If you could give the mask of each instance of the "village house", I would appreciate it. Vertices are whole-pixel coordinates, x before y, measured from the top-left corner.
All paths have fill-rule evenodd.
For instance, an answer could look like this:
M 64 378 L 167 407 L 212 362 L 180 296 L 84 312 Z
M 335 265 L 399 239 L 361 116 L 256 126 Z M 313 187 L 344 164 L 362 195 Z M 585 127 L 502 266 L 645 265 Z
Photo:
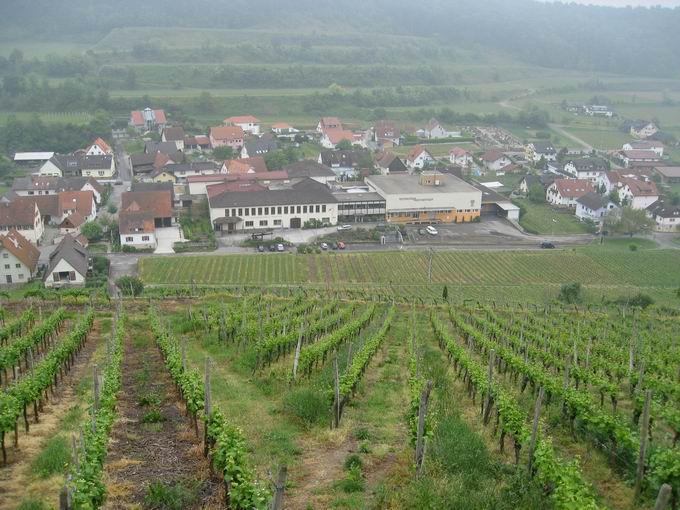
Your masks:
M 346 179 L 351 178 L 358 174 L 361 169 L 361 162 L 369 157 L 369 153 L 364 150 L 328 150 L 321 151 L 318 159 L 318 163 L 326 166 L 332 169 L 338 179 Z
M 654 230 L 658 232 L 680 232 L 680 205 L 675 205 L 659 200 L 646 209 L 649 216 L 654 219 L 655 223 Z
M 582 221 L 589 220 L 594 222 L 597 224 L 601 224 L 604 217 L 607 212 L 618 207 L 611 200 L 595 192 L 588 192 L 576 200 L 576 207 L 575 216 Z
M 337 221 L 337 201 L 333 196 L 328 187 L 310 178 L 293 179 L 290 183 L 275 183 L 264 189 L 255 188 L 251 191 L 235 191 L 227 183 L 207 187 L 211 223 L 216 231 L 227 232 L 262 229 L 302 228 L 306 222 L 313 220 L 329 225 L 335 225 Z
M 11 229 L 4 234 L 0 234 L 0 285 L 19 284 L 26 283 L 32 279 L 36 272 L 40 253 L 38 249 L 27 239 L 15 229 Z
M 177 181 L 185 181 L 189 176 L 204 175 L 210 175 L 219 173 L 220 168 L 215 162 L 192 162 L 188 163 L 173 164 L 164 167 L 164 170 L 172 173 L 175 177 Z
M 656 153 L 659 158 L 663 158 L 665 148 L 663 143 L 657 141 L 651 140 L 639 140 L 637 141 L 632 141 L 627 143 L 622 146 L 622 150 L 627 151 L 633 151 L 637 150 L 648 151 L 652 151 Z
M 376 169 L 383 175 L 387 175 L 391 173 L 403 173 L 408 172 L 408 169 L 402 160 L 394 153 L 388 151 L 376 154 L 375 165 Z
M 607 161 L 599 157 L 588 157 L 567 160 L 563 167 L 563 172 L 571 177 L 578 179 L 586 179 L 594 183 L 598 182 L 601 176 L 609 170 L 609 165 Z
M 45 287 L 52 288 L 75 287 L 84 286 L 89 268 L 90 262 L 90 256 L 87 250 L 76 240 L 74 235 L 66 234 L 55 250 L 50 254 L 48 267 L 45 274 L 44 283 Z
M 473 221 L 480 216 L 482 195 L 481 191 L 459 178 L 452 175 L 429 171 L 425 171 L 420 174 L 397 174 L 382 176 L 367 176 L 365 181 L 371 191 L 378 193 L 386 202 L 386 218 L 388 222 L 412 224 L 425 223 L 457 223 Z
M 113 156 L 109 155 L 94 155 L 73 154 L 69 155 L 55 155 L 41 166 L 38 173 L 42 176 L 71 177 L 91 177 L 97 179 L 111 179 L 115 174 L 115 164 Z
M 496 150 L 490 150 L 481 155 L 480 159 L 485 167 L 486 168 L 491 171 L 497 171 L 513 163 L 512 162 L 511 159 L 505 155 L 502 151 Z
M 260 136 L 260 120 L 253 116 L 247 115 L 245 116 L 235 116 L 224 119 L 224 126 L 236 126 L 241 128 L 244 132 L 254 136 Z
M 129 126 L 141 133 L 156 130 L 160 133 L 166 126 L 167 122 L 165 113 L 163 109 L 152 109 L 147 107 L 143 110 L 132 111 L 130 117 Z
M 575 208 L 577 204 L 577 199 L 590 192 L 594 192 L 595 190 L 591 182 L 587 180 L 569 179 L 556 179 L 548 188 L 546 194 L 546 199 L 549 203 L 559 207 L 566 207 Z
M 664 184 L 676 184 L 680 183 L 680 166 L 656 166 L 652 169 L 656 174 L 660 176 L 661 180 Z
M 629 178 L 624 178 L 622 183 L 623 185 L 619 190 L 619 195 L 621 202 L 629 206 L 633 209 L 646 209 L 659 199 L 660 194 L 656 185 L 653 181 L 645 181 Z
M 324 117 L 320 119 L 320 120 L 317 126 L 316 131 L 322 135 L 327 129 L 343 130 L 343 125 L 339 118 L 335 117 Z
M 38 245 L 43 237 L 44 231 L 44 227 L 41 213 L 37 205 L 29 197 L 17 197 L 12 203 L 4 202 L 0 203 L 0 234 L 14 230 L 18 232 L 32 243 Z
M 19 196 L 32 196 L 55 195 L 63 191 L 93 191 L 96 203 L 100 203 L 104 188 L 97 180 L 90 177 L 80 177 L 62 178 L 49 176 L 31 175 L 26 177 L 19 177 L 14 179 L 11 190 L 14 195 Z
M 245 142 L 239 156 L 242 158 L 246 158 L 258 156 L 262 156 L 270 152 L 278 149 L 278 143 L 275 137 L 269 135 L 263 135 L 261 138 Z
M 53 157 L 56 154 L 53 152 L 16 152 L 14 155 L 13 160 L 17 165 L 28 166 L 40 166 Z
M 174 143 L 174 151 L 183 151 L 185 148 L 185 142 L 186 135 L 183 128 L 179 127 L 166 127 L 162 132 L 161 141 L 167 143 Z
M 211 127 L 209 134 L 212 149 L 224 146 L 229 146 L 235 151 L 239 151 L 244 142 L 244 130 L 239 126 L 227 126 L 223 127 Z
M 526 159 L 531 162 L 538 162 L 542 160 L 548 162 L 557 161 L 557 152 L 553 144 L 548 141 L 535 141 L 527 144 L 525 154 Z
M 626 168 L 630 168 L 640 166 L 655 166 L 660 162 L 660 158 L 656 152 L 652 150 L 622 150 L 618 152 L 618 157 Z
M 101 138 L 97 138 L 92 144 L 85 149 L 85 155 L 92 156 L 102 156 L 106 155 L 113 156 L 113 151 L 111 147 Z
M 211 149 L 210 138 L 204 135 L 197 135 L 193 136 L 189 135 L 184 137 L 184 151 L 188 153 L 206 151 Z
M 344 140 L 352 144 L 354 143 L 355 137 L 352 131 L 342 129 L 328 128 L 323 131 L 321 136 L 320 143 L 324 148 L 333 149 Z
M 544 192 L 547 191 L 548 187 L 555 181 L 556 177 L 554 174 L 548 174 L 535 175 L 533 174 L 528 174 L 522 178 L 519 184 L 519 191 L 524 195 L 528 194 L 531 187 L 535 185 L 539 185 L 543 187 Z
M 264 158 L 261 156 L 254 156 L 249 158 L 235 159 L 228 160 L 223 163 L 220 169 L 220 172 L 226 174 L 260 173 L 268 171 Z
M 157 248 L 156 229 L 171 227 L 173 222 L 173 202 L 172 191 L 134 191 L 122 193 L 122 203 L 119 215 L 120 246 L 129 246 L 138 249 L 153 249 Z
M 435 139 L 446 138 L 451 135 L 441 124 L 437 119 L 433 118 L 425 125 L 425 127 L 417 132 L 418 136 L 428 139 Z
M 630 135 L 635 138 L 640 139 L 645 139 L 656 134 L 659 130 L 655 123 L 646 121 L 636 121 L 631 124 L 630 129 Z
M 272 132 L 278 136 L 283 137 L 294 138 L 300 131 L 291 125 L 283 122 L 275 123 L 271 126 Z
M 457 165 L 463 167 L 470 167 L 473 163 L 473 158 L 471 154 L 467 151 L 459 147 L 453 147 L 449 152 L 449 159 L 452 164 Z
M 264 187 L 276 182 L 290 182 L 288 175 L 285 171 L 272 171 L 258 172 L 239 174 L 224 174 L 220 173 L 212 175 L 191 176 L 187 178 L 188 189 L 191 196 L 196 196 L 207 195 L 207 187 L 212 185 L 226 183 L 257 183 Z
M 417 170 L 421 170 L 435 163 L 436 161 L 434 157 L 421 145 L 416 145 L 408 152 L 406 163 L 407 168 L 412 172 Z
M 389 147 L 398 146 L 400 143 L 401 133 L 395 122 L 386 120 L 380 120 L 376 122 L 372 132 L 372 140 L 377 143 L 381 147 Z

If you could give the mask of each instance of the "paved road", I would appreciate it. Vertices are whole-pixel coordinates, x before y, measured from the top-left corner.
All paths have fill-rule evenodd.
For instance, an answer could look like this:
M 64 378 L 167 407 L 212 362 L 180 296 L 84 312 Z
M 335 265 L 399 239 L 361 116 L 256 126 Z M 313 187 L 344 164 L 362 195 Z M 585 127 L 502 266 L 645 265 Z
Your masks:
M 566 131 L 562 125 L 556 124 L 549 124 L 549 127 L 561 135 L 581 145 L 587 152 L 591 152 L 595 150 L 592 146 L 583 140 L 576 136 Z

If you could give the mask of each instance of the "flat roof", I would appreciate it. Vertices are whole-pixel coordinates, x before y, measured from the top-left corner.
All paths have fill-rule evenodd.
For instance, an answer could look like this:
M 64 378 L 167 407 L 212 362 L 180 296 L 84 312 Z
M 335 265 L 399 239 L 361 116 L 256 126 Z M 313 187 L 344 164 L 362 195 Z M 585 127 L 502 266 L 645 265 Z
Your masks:
M 14 161 L 33 161 L 42 160 L 46 161 L 50 159 L 54 156 L 54 152 L 17 152 L 14 157 Z
M 337 192 L 332 194 L 338 202 L 343 203 L 355 202 L 374 201 L 382 201 L 386 200 L 378 193 L 374 192 Z
M 459 178 L 450 174 L 438 174 L 439 185 L 420 185 L 420 175 L 416 174 L 392 174 L 384 176 L 374 176 L 366 177 L 366 181 L 374 183 L 377 188 L 387 194 L 445 194 L 465 192 L 478 192 L 478 189 Z

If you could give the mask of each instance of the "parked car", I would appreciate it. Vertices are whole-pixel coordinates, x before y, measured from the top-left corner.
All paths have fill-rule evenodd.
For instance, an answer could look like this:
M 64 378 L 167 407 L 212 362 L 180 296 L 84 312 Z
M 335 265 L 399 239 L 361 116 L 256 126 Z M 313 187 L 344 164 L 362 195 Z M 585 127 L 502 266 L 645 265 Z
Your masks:
M 541 243 L 540 246 L 543 249 L 554 249 L 555 247 L 555 245 L 551 242 L 549 242 L 545 241 Z
M 328 250 L 329 247 L 327 243 L 324 242 L 320 244 L 320 248 L 323 250 Z
M 276 252 L 277 249 L 275 245 L 271 244 L 270 246 L 269 244 L 268 250 L 269 248 L 269 252 Z
M 279 243 L 280 244 L 277 244 L 276 248 L 278 252 L 284 252 L 285 250 L 285 248 L 283 244 Z
M 342 241 L 338 241 L 337 246 L 339 250 L 344 250 L 346 247 L 345 243 Z
M 436 236 L 434 235 L 438 235 L 438 231 L 437 230 L 434 226 L 430 225 L 426 227 L 426 232 L 431 235 Z
M 116 180 L 115 183 L 116 186 L 121 185 L 123 185 L 123 181 L 121 180 Z
M 345 231 L 350 230 L 352 229 L 352 225 L 348 224 L 343 224 L 345 225 L 340 225 L 337 227 L 337 231 Z
M 257 251 L 261 253 L 265 252 L 265 247 L 263 245 L 259 245 L 257 248 Z

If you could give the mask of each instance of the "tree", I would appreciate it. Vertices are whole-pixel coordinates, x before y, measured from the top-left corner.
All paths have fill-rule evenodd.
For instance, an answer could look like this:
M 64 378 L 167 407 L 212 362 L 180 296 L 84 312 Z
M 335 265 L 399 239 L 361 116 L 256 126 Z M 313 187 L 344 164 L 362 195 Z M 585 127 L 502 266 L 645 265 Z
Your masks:
M 98 222 L 94 221 L 89 221 L 82 225 L 81 230 L 81 234 L 85 236 L 89 241 L 94 241 L 98 240 L 102 237 L 103 231 L 102 227 Z
M 604 224 L 608 230 L 618 233 L 632 236 L 638 233 L 645 233 L 651 230 L 655 224 L 654 220 L 647 216 L 646 210 L 633 209 L 627 206 L 608 211 L 603 219 Z
M 558 295 L 558 299 L 568 304 L 575 304 L 580 302 L 582 298 L 582 288 L 580 283 L 575 282 L 570 284 L 565 284 L 561 286 L 560 291 Z
M 537 183 L 530 186 L 528 192 L 528 199 L 532 202 L 536 203 L 540 203 L 545 202 L 546 198 L 544 187 L 540 184 Z
M 619 196 L 618 190 L 615 189 L 610 192 L 609 196 L 609 200 L 615 204 L 617 205 L 621 205 L 620 194 Z
M 213 149 L 213 158 L 219 160 L 225 160 L 232 159 L 234 155 L 234 151 L 232 147 L 224 145 L 226 146 L 221 146 Z
M 336 146 L 337 149 L 344 150 L 351 150 L 352 148 L 352 142 L 346 139 L 342 139 Z
M 116 280 L 116 285 L 123 295 L 128 296 L 137 296 L 141 294 L 144 289 L 144 285 L 142 281 L 138 278 L 130 276 L 124 276 Z

